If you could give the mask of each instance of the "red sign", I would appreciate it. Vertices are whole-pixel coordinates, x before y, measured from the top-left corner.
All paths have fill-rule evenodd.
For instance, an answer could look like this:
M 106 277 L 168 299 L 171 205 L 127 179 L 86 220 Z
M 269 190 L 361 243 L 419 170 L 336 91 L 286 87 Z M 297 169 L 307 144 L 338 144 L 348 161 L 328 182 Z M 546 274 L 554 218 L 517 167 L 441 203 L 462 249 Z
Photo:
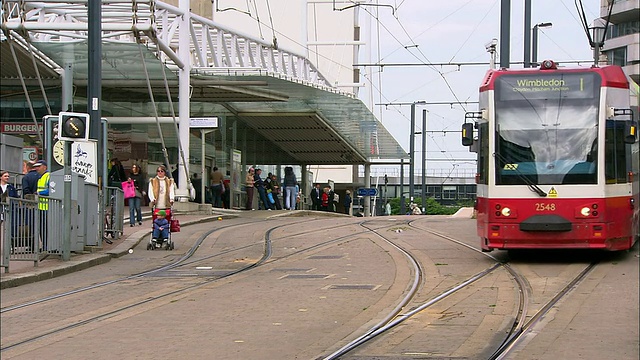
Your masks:
M 4 133 L 23 134 L 36 134 L 43 131 L 43 127 L 42 124 L 27 123 L 17 122 L 11 123 L 7 122 L 3 122 L 0 128 L 0 132 Z

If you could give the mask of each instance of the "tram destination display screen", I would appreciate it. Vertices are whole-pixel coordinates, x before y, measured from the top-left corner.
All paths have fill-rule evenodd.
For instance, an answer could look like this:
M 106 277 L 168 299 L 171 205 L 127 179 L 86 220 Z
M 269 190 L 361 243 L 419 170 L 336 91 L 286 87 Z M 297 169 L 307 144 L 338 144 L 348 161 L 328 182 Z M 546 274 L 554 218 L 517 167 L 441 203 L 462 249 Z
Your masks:
M 542 73 L 536 74 L 511 74 L 500 76 L 496 81 L 496 89 L 498 101 L 510 101 L 544 99 L 592 99 L 596 97 L 599 87 L 600 79 L 598 75 L 593 73 L 564 73 L 552 72 L 546 74 Z

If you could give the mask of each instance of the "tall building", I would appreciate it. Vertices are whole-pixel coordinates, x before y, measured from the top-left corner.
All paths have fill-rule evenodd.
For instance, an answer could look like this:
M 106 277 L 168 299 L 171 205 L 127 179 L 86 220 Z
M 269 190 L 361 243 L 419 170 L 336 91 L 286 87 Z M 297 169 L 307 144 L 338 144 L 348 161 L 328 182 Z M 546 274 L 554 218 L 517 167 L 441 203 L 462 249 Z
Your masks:
M 640 0 L 601 0 L 601 5 L 600 16 L 606 20 L 609 12 L 609 5 L 610 1 L 614 2 L 610 18 L 610 23 L 602 51 L 607 57 L 607 63 L 622 66 L 626 73 L 638 84 L 640 84 Z

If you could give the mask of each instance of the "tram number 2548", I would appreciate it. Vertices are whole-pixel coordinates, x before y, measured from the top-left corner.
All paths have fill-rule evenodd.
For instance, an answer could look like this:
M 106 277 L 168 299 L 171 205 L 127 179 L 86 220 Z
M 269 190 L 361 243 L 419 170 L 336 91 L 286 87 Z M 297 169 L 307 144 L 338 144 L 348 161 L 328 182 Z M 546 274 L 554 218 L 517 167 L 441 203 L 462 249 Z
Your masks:
M 535 207 L 536 211 L 554 211 L 556 210 L 556 206 L 555 203 L 535 203 Z

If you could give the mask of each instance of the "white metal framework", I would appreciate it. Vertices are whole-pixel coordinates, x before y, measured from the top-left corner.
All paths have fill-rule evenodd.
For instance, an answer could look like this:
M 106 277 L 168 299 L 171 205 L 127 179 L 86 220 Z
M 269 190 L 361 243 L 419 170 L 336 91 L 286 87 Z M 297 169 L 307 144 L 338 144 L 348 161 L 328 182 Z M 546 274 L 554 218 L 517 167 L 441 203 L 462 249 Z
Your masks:
M 197 15 L 191 14 L 189 28 L 191 70 L 197 72 L 205 71 L 213 75 L 248 73 L 268 75 L 323 88 L 333 88 L 330 84 L 306 57 L 281 48 L 276 48 L 270 43 L 238 33 Z M 152 50 L 158 50 L 163 61 L 170 68 L 183 68 L 184 64 L 178 55 L 181 18 L 185 13 L 179 8 L 155 0 L 110 0 L 101 4 L 103 42 L 122 43 L 135 43 L 137 35 Z M 10 0 L 2 0 L 2 10 L 0 25 L 4 31 L 12 31 L 31 42 L 69 42 L 86 41 L 88 32 L 87 0 L 48 1 Z

